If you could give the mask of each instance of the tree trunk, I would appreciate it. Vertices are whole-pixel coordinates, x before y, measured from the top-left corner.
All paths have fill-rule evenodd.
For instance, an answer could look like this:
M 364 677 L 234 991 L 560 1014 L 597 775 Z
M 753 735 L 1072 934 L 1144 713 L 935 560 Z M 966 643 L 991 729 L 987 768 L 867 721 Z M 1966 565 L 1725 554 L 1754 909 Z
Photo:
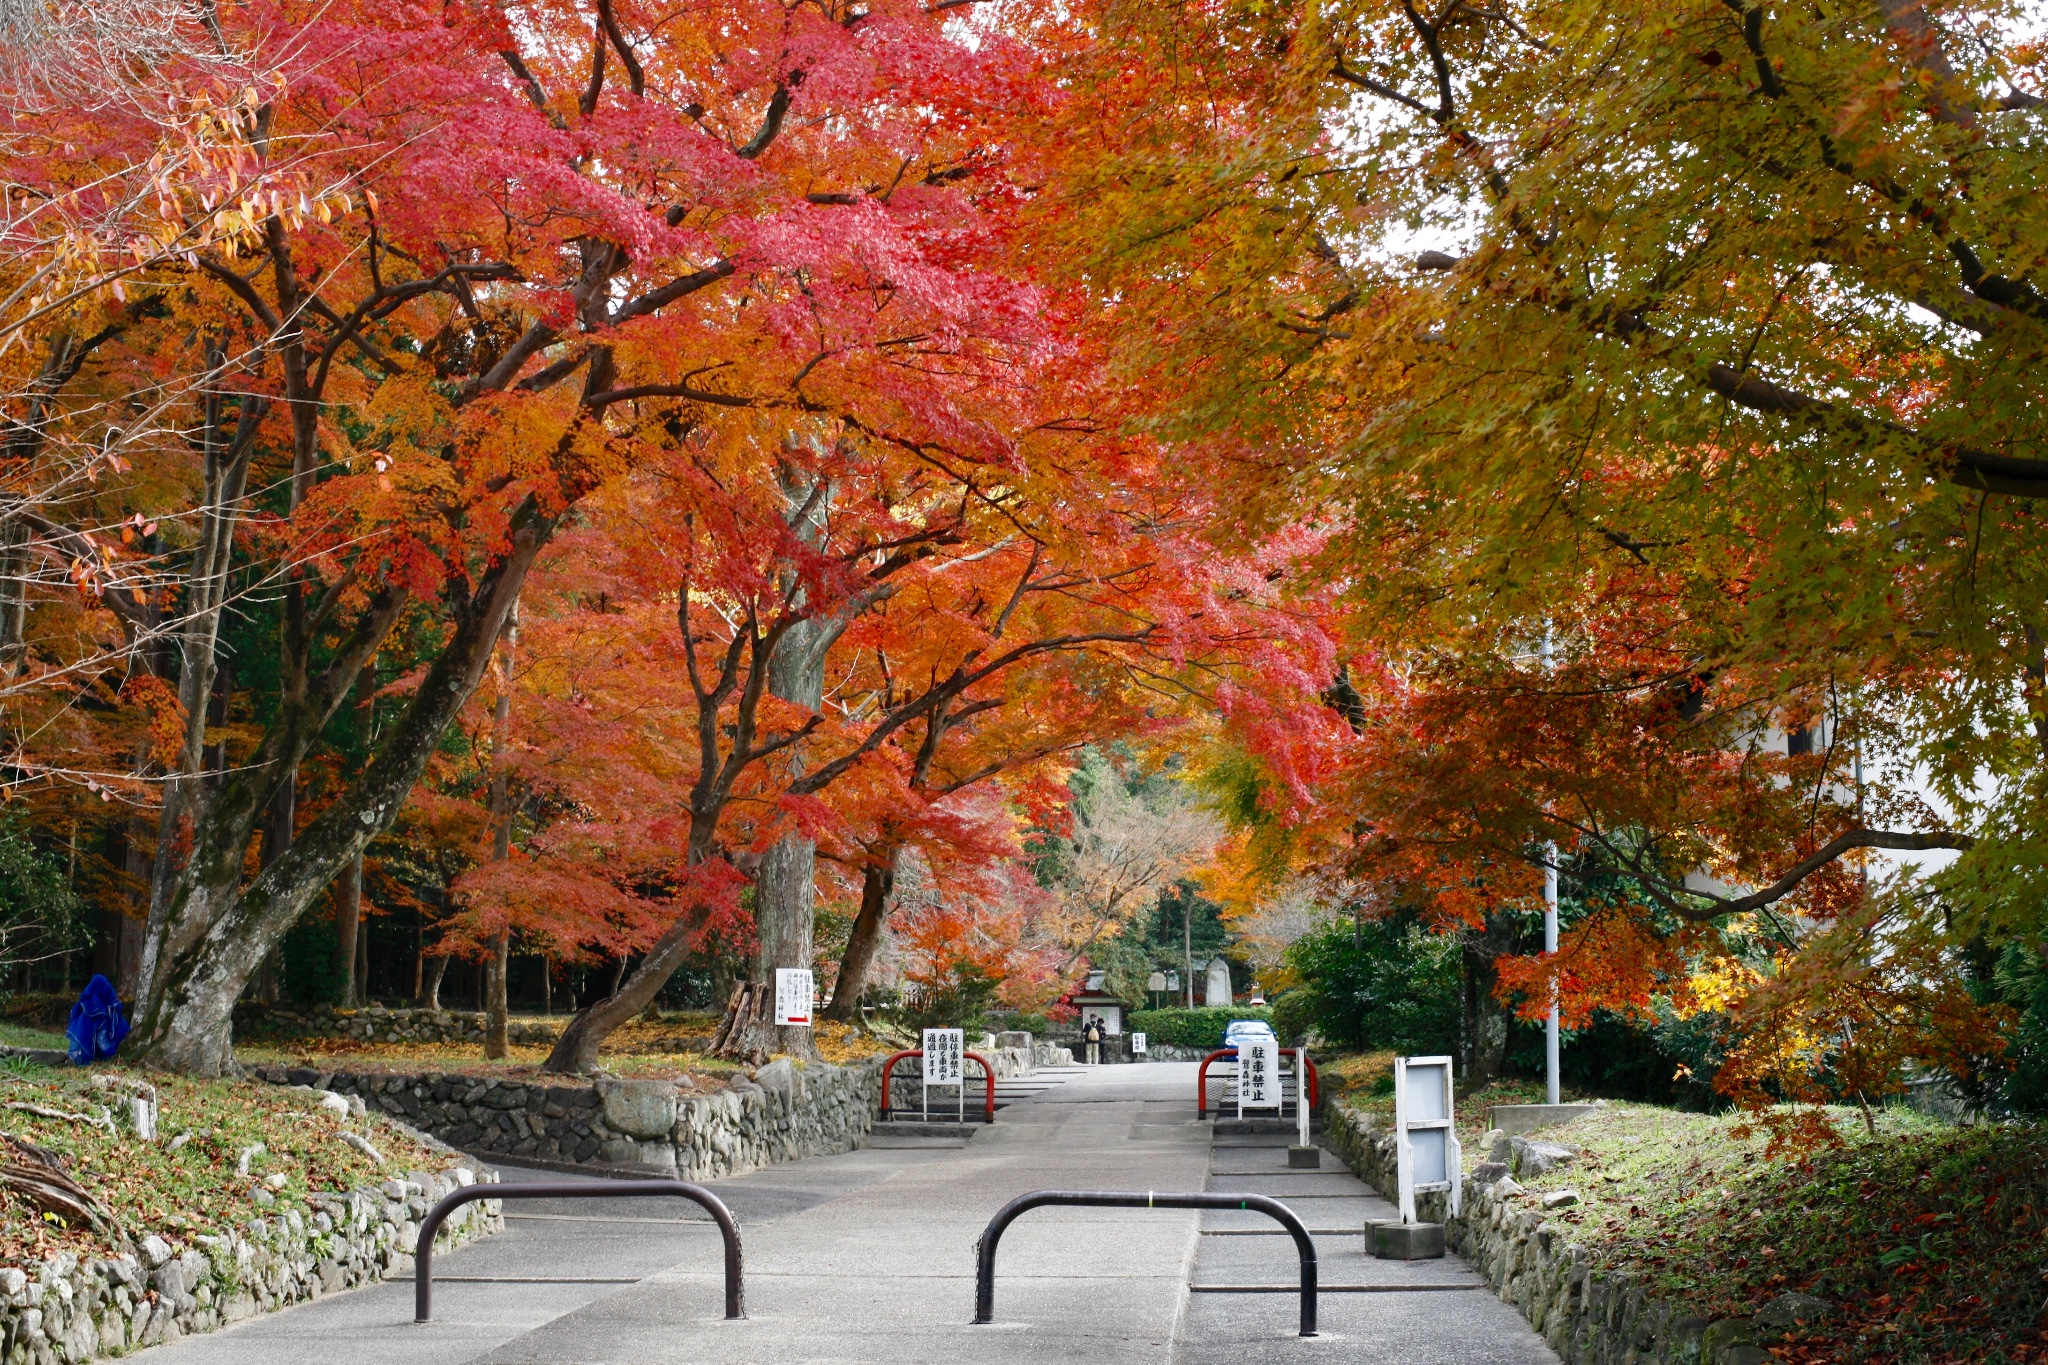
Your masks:
M 871 859 L 864 870 L 861 902 L 836 976 L 832 1001 L 822 1013 L 824 1017 L 847 1023 L 857 1022 L 860 1016 L 858 1001 L 864 990 L 886 917 L 895 881 L 896 850 L 890 849 L 880 857 Z
M 566 1026 L 542 1069 L 551 1072 L 586 1075 L 597 1070 L 601 1044 L 611 1033 L 647 1008 L 690 952 L 710 912 L 710 906 L 695 906 L 683 913 L 647 951 L 636 970 L 616 981 L 609 995 L 579 1010 Z
M 363 856 L 359 854 L 345 865 L 334 886 L 336 925 L 334 964 L 341 977 L 340 1004 L 343 1009 L 356 1007 L 359 992 L 358 953 L 363 866 Z
M 760 945 L 755 979 L 768 1008 L 756 1011 L 753 1029 L 745 1035 L 745 1041 L 734 1045 L 738 1052 L 786 1054 L 806 1060 L 818 1060 L 813 1026 L 776 1026 L 772 1007 L 777 968 L 813 968 L 814 954 L 815 878 L 815 842 L 794 832 L 777 841 L 764 856 L 756 883 L 755 912 Z
M 335 876 L 393 821 L 488 665 L 526 572 L 557 524 L 528 505 L 513 517 L 509 553 L 486 568 L 456 619 L 455 629 L 377 754 L 358 777 L 256 879 L 241 887 L 239 846 L 231 838 L 244 817 L 236 811 L 217 812 L 179 879 L 156 946 L 156 981 L 135 1022 L 137 1059 L 160 1069 L 203 1075 L 222 1075 L 232 1068 L 229 1025 L 233 1005 L 252 973 Z M 272 728 L 262 759 L 294 767 L 347 691 L 404 603 L 386 592 L 334 661 L 334 676 L 323 680 L 307 713 Z
M 0 518 L 0 680 L 10 679 L 22 670 L 26 662 L 26 621 L 28 608 L 29 534 L 27 526 L 17 517 Z
M 772 1003 L 777 969 L 814 969 L 816 843 L 798 830 L 791 830 L 766 852 L 757 874 L 754 910 L 759 946 L 754 979 Z M 844 626 L 824 617 L 811 617 L 793 625 L 768 662 L 770 694 L 814 713 L 822 706 L 826 653 Z M 725 1055 L 741 1055 L 757 1051 L 817 1060 L 814 1028 L 806 1026 L 775 1026 L 772 1009 L 756 1010 L 750 1030 L 731 1029 Z M 822 492 L 811 478 L 786 467 L 782 482 L 790 520 L 799 538 L 814 546 L 823 540 L 832 496 L 829 487 Z M 792 774 L 799 775 L 805 770 L 800 749 L 791 753 Z
M 493 941 L 491 955 L 486 963 L 486 1029 L 484 1046 L 486 1059 L 502 1061 L 509 1053 L 509 1018 L 508 985 L 510 934 L 502 930 Z
M 437 1011 L 441 1009 L 440 992 L 450 959 L 447 954 L 437 954 L 432 957 L 431 963 L 426 972 L 426 980 L 421 994 L 422 1008 Z
M 602 1039 L 649 1005 L 690 952 L 710 912 L 710 906 L 694 906 L 679 918 L 644 957 L 636 970 L 604 999 L 580 1010 L 563 1032 L 544 1069 L 584 1075 L 596 1068 Z M 771 849 L 756 886 L 756 919 L 763 947 L 756 967 L 757 984 L 772 983 L 776 966 L 812 968 L 815 846 L 800 834 L 791 834 Z M 839 614 L 798 619 L 760 656 L 759 646 L 752 666 L 767 668 L 770 692 L 816 712 L 822 701 L 825 654 L 866 602 L 858 599 Z M 814 545 L 822 541 L 830 497 L 805 475 L 786 467 L 782 481 L 790 519 L 799 536 Z M 817 1057 L 812 1030 L 756 1025 L 750 1015 L 751 1051 L 777 1049 L 811 1060 Z M 714 855 L 717 810 L 698 810 L 692 814 L 691 860 L 698 863 Z M 791 753 L 797 772 L 802 772 L 800 755 Z M 792 601 L 801 606 L 802 592 L 796 589 Z
M 516 601 L 506 619 L 497 654 L 497 692 L 493 712 L 493 774 L 491 788 L 491 807 L 493 822 L 493 863 L 509 860 L 513 818 L 512 782 L 504 757 L 509 748 L 512 693 L 515 677 L 515 658 L 519 632 L 519 607 Z M 500 1061 L 509 1053 L 508 984 L 510 933 L 508 925 L 494 937 L 486 980 L 486 1011 L 485 1058 Z
M 356 997 L 360 1004 L 369 1004 L 372 999 L 370 976 L 370 939 L 367 922 L 359 922 L 356 939 L 355 978 Z
M 550 956 L 544 953 L 540 958 L 542 973 L 541 981 L 542 993 L 543 1017 L 552 1017 L 552 965 Z

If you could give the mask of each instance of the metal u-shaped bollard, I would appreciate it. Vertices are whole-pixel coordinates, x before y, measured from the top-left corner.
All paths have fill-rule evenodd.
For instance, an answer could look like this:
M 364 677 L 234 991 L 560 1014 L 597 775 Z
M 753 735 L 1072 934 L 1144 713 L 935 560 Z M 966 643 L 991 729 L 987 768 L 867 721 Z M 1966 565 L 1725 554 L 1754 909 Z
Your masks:
M 1268 1195 L 1217 1192 L 1103 1192 L 1045 1190 L 1024 1194 L 1010 1201 L 992 1218 L 977 1246 L 977 1269 L 975 1325 L 993 1322 L 995 1251 L 1004 1229 L 1022 1213 L 1044 1205 L 1149 1208 L 1235 1209 L 1262 1213 L 1278 1221 L 1292 1236 L 1298 1253 L 1300 1279 L 1299 1336 L 1317 1336 L 1317 1257 L 1310 1233 L 1291 1209 Z
M 441 1198 L 423 1218 L 416 1249 L 416 1324 L 430 1321 L 432 1305 L 431 1261 L 436 1233 L 449 1214 L 462 1204 L 488 1199 L 682 1197 L 703 1206 L 720 1229 L 725 1251 L 725 1317 L 730 1320 L 744 1319 L 742 1250 L 737 1222 L 729 1208 L 710 1190 L 692 1183 L 674 1179 L 554 1181 L 511 1184 L 473 1184 Z

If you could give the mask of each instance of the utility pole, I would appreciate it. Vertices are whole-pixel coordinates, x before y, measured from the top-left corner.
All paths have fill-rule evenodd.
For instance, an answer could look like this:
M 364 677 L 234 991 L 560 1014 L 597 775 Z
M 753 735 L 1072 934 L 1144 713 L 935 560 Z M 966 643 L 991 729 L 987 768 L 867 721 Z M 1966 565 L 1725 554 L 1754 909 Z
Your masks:
M 1544 846 L 1545 951 L 1553 960 L 1558 950 L 1558 890 L 1557 845 L 1553 841 Z M 1553 979 L 1546 1025 L 1546 1060 L 1547 1102 L 1552 1105 L 1560 1104 L 1560 1010 L 1556 986 Z
M 1546 954 L 1554 963 L 1558 948 L 1558 852 L 1556 843 L 1552 840 L 1544 845 L 1544 933 Z M 1560 1104 L 1560 1011 L 1557 987 L 1553 976 L 1546 1027 L 1546 1074 L 1547 1102 L 1551 1105 Z M 1541 659 L 1546 676 L 1552 668 L 1552 643 L 1550 626 L 1547 620 L 1541 650 Z
M 1193 897 L 1183 893 L 1181 900 L 1183 912 L 1184 950 L 1185 976 L 1184 980 L 1186 1007 L 1192 1009 L 1194 1006 L 1194 978 L 1192 957 L 1191 918 Z

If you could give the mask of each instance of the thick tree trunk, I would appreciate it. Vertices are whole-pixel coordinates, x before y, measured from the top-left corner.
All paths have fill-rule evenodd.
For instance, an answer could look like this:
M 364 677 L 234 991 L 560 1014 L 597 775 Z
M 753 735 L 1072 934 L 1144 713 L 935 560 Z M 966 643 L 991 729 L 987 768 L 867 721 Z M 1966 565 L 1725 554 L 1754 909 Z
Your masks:
M 618 981 L 609 995 L 578 1011 L 565 1028 L 542 1069 L 567 1074 L 590 1074 L 598 1068 L 601 1045 L 610 1034 L 651 1005 L 665 984 L 690 953 L 709 914 L 709 907 L 697 906 L 681 915 L 647 952 L 635 970 Z
M 864 870 L 861 903 L 837 972 L 831 1004 L 822 1012 L 824 1017 L 847 1023 L 857 1022 L 859 1018 L 859 999 L 865 987 L 886 918 L 894 886 L 896 852 L 892 849 L 869 863 Z
M 335 968 L 341 974 L 340 1006 L 352 1009 L 357 1004 L 360 987 L 358 968 L 358 940 L 360 927 L 363 857 L 359 854 L 344 866 L 335 883 L 333 893 L 336 915 Z
M 756 878 L 754 911 L 759 947 L 753 978 L 771 1007 L 756 1013 L 751 1029 L 728 1029 L 727 1055 L 787 1054 L 806 1060 L 818 1059 L 813 1027 L 775 1025 L 772 1004 L 777 970 L 814 968 L 816 844 L 799 830 L 792 830 L 772 845 L 763 859 Z M 826 617 L 813 617 L 794 624 L 768 662 L 771 695 L 815 713 L 822 704 L 826 654 L 843 627 Z M 832 496 L 829 488 L 821 491 L 811 478 L 786 471 L 782 482 L 792 524 L 799 538 L 814 546 L 823 539 Z M 800 751 L 791 755 L 794 774 L 805 770 Z
M 486 1029 L 484 1046 L 486 1059 L 502 1061 L 509 1053 L 509 1016 L 508 983 L 510 932 L 501 932 L 494 938 L 491 954 L 486 963 Z
M 232 1068 L 230 1019 L 232 1006 L 258 965 L 340 871 L 392 822 L 485 670 L 532 560 L 554 529 L 554 519 L 526 510 L 514 517 L 510 552 L 483 572 L 450 637 L 379 752 L 359 776 L 255 880 L 240 888 L 240 858 L 229 852 L 234 824 L 207 832 L 168 909 L 157 954 L 157 981 L 135 1024 L 135 1056 L 152 1067 L 201 1075 L 222 1075 Z M 320 687 L 319 717 L 309 714 L 284 727 L 303 737 L 290 754 L 276 752 L 284 740 L 266 735 L 266 758 L 292 767 L 339 704 L 397 612 L 387 598 L 390 619 L 366 622 L 340 654 L 337 676 Z
M 775 1025 L 773 1003 L 777 968 L 812 968 L 814 958 L 815 874 L 815 842 L 794 832 L 777 841 L 764 856 L 756 883 L 755 912 L 760 945 L 755 980 L 770 1008 L 757 1013 L 754 1025 L 735 1046 L 735 1051 L 790 1055 L 807 1060 L 817 1060 L 814 1027 Z
M 450 959 L 446 953 L 433 956 L 426 972 L 426 979 L 420 998 L 424 1009 L 441 1010 L 440 993 Z

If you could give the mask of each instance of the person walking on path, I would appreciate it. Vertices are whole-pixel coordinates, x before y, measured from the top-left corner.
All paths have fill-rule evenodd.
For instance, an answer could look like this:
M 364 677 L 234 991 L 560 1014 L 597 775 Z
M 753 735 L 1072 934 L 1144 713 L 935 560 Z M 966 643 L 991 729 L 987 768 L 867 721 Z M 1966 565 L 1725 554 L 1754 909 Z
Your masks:
M 1090 1016 L 1083 1028 L 1084 1055 L 1086 1064 L 1098 1066 L 1101 1062 L 1101 1050 L 1104 1034 L 1102 1023 L 1098 1016 Z

